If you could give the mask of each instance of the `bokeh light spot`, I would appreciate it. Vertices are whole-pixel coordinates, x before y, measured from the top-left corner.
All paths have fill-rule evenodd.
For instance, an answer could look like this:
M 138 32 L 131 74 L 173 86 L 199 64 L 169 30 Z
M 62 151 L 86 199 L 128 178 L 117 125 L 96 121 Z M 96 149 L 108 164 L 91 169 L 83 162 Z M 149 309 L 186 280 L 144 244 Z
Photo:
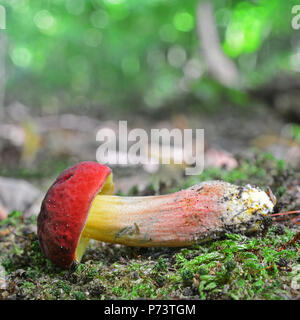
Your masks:
M 186 12 L 179 12 L 175 14 L 173 21 L 175 28 L 180 31 L 184 32 L 188 32 L 192 30 L 194 26 L 194 18 L 190 13 Z
M 225 41 L 223 45 L 223 49 L 227 55 L 233 57 L 237 57 L 243 53 L 251 53 L 257 50 L 261 45 L 264 32 L 267 30 L 266 17 L 265 13 L 259 6 L 255 6 L 249 3 L 244 2 L 237 5 L 237 6 L 229 23 L 225 33 Z
M 36 25 L 40 30 L 41 31 L 48 34 L 52 34 L 55 33 L 56 29 L 56 21 L 49 11 L 45 10 L 41 10 L 36 14 L 34 18 L 34 22 Z
M 94 12 L 93 12 L 90 17 L 92 25 L 97 28 L 101 28 L 102 29 L 107 27 L 109 23 L 109 16 L 106 11 L 102 10 L 98 10 Z
M 32 61 L 32 56 L 30 52 L 27 48 L 23 47 L 14 48 L 11 54 L 11 58 L 13 62 L 16 66 L 22 67 L 24 68 L 29 67 Z

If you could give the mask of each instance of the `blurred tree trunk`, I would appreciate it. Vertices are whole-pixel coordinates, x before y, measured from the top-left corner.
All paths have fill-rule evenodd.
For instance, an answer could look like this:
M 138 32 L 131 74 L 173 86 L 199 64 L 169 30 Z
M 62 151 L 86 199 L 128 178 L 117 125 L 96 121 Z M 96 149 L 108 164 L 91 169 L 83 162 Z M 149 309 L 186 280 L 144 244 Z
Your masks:
M 238 81 L 238 71 L 235 65 L 224 53 L 221 46 L 220 42 L 217 28 L 216 23 L 214 17 L 213 7 L 211 2 L 207 0 L 201 0 L 198 4 L 196 9 L 197 29 L 198 36 L 200 43 L 203 55 L 209 71 L 219 82 L 228 87 L 233 87 L 237 85 Z
M 6 34 L 2 32 L 0 32 L 0 120 L 1 122 L 4 118 L 4 111 L 5 113 L 4 106 L 5 95 L 6 79 L 5 67 L 6 47 L 7 38 L 6 40 Z

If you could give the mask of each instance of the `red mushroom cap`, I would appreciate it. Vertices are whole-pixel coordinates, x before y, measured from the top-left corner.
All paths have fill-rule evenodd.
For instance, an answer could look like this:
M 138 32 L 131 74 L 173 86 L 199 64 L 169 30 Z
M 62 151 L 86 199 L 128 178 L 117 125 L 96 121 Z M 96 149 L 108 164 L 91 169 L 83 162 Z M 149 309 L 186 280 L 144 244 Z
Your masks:
M 111 173 L 111 169 L 106 166 L 95 162 L 89 161 L 80 163 L 63 171 L 49 189 L 43 201 L 37 222 L 38 230 L 38 235 L 40 246 L 46 257 L 58 265 L 64 268 L 68 268 L 76 258 L 76 250 L 80 237 L 85 225 L 92 202 L 97 194 L 103 187 L 107 178 Z

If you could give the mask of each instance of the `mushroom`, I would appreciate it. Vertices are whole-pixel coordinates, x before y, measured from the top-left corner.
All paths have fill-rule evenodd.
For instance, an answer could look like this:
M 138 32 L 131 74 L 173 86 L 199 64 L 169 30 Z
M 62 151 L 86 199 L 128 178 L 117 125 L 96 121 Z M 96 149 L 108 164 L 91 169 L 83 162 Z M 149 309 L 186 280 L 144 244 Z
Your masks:
M 238 232 L 247 233 L 265 230 L 268 213 L 272 213 L 275 203 L 274 197 L 270 197 L 270 192 L 265 192 L 257 187 L 247 186 L 241 187 L 222 181 L 207 181 L 186 189 L 171 194 L 154 196 L 130 197 L 112 196 L 114 187 L 111 168 L 94 162 L 89 161 L 80 163 L 63 171 L 49 189 L 42 203 L 41 210 L 38 217 L 38 235 L 40 246 L 46 257 L 56 264 L 63 268 L 69 268 L 73 262 L 80 261 L 90 239 L 107 242 L 139 247 L 162 246 L 174 247 L 187 246 L 210 239 L 218 238 L 228 232 Z

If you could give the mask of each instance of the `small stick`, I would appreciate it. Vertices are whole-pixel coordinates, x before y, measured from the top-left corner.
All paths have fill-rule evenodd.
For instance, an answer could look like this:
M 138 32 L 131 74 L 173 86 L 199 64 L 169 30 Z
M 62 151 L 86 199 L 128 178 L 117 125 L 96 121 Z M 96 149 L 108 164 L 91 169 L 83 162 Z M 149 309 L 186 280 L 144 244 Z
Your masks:
M 278 216 L 282 216 L 287 215 L 300 213 L 300 210 L 295 210 L 297 211 L 282 212 L 274 214 L 271 214 L 272 217 Z

